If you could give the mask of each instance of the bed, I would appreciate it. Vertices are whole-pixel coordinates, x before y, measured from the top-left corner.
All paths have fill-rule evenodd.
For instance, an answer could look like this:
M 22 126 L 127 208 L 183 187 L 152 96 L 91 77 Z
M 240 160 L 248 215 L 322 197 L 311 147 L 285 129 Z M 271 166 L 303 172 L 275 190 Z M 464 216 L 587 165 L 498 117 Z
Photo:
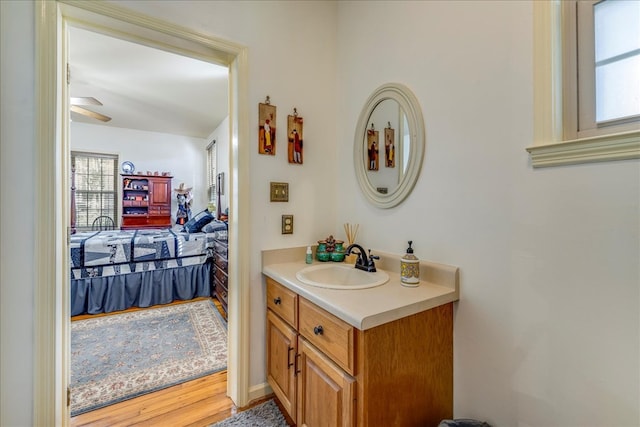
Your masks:
M 213 243 L 217 239 L 227 239 L 227 223 L 222 221 L 213 220 L 204 225 L 189 229 L 156 229 L 85 231 L 72 234 L 70 243 L 71 283 L 71 315 L 103 313 L 122 310 L 132 307 L 147 307 L 159 304 L 166 304 L 176 300 L 189 300 L 194 298 L 211 296 Z

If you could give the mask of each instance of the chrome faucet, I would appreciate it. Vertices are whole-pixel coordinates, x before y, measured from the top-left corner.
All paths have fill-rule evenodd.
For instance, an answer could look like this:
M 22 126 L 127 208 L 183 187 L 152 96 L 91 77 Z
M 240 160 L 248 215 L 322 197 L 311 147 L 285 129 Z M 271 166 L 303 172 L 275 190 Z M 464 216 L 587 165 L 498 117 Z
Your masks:
M 351 254 L 353 249 L 356 248 L 358 249 L 358 257 L 355 264 L 355 268 L 365 271 L 370 272 L 376 272 L 376 269 L 374 260 L 380 258 L 377 256 L 371 255 L 371 251 L 369 248 L 369 255 L 367 259 L 366 252 L 363 247 L 357 244 L 352 244 L 347 247 L 345 253 L 345 257 Z

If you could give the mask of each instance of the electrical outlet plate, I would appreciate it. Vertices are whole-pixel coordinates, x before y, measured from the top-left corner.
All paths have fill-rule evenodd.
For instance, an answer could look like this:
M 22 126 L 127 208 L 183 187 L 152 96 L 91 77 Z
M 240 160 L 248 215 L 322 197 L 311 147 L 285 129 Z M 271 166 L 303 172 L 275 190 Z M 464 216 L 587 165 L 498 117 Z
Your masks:
M 294 226 L 293 219 L 293 215 L 282 215 L 282 234 L 293 234 L 293 224 Z

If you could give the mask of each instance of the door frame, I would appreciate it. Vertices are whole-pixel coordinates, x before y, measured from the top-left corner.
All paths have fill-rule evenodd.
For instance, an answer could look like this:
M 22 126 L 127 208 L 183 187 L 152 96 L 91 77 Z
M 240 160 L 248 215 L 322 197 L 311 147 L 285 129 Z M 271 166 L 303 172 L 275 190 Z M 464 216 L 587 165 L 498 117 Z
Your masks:
M 70 291 L 69 262 L 69 196 L 68 187 L 70 166 L 68 95 L 66 81 L 66 59 L 68 55 L 67 28 L 70 23 L 107 34 L 229 67 L 229 230 L 229 304 L 228 373 L 227 394 L 238 407 L 247 406 L 249 397 L 249 276 L 249 168 L 250 152 L 247 144 L 249 131 L 247 47 L 110 4 L 75 0 L 36 0 L 36 40 L 36 178 L 35 258 L 36 277 L 34 297 L 35 318 L 34 345 L 34 425 L 69 425 L 67 397 L 70 375 L 70 304 L 68 296 Z

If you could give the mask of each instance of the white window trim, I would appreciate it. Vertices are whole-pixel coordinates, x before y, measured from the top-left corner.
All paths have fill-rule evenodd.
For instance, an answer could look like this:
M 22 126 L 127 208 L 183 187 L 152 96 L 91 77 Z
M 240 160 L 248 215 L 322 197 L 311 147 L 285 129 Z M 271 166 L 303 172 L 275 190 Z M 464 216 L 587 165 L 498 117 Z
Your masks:
M 531 154 L 532 167 L 542 167 L 640 158 L 640 131 L 633 131 L 569 140 L 563 140 L 563 92 L 562 23 L 562 14 L 561 1 L 557 0 L 533 1 L 534 37 L 533 43 L 534 101 L 534 144 L 526 150 Z

